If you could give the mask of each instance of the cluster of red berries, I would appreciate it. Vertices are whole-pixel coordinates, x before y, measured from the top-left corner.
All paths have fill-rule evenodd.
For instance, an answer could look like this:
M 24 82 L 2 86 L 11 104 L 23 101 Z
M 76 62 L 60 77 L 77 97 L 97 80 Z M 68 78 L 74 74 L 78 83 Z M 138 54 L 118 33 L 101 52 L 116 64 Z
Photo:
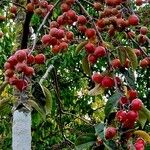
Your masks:
M 50 30 L 49 34 L 45 34 L 42 38 L 41 40 L 43 44 L 47 45 L 45 46 L 50 46 L 51 44 L 52 48 L 52 52 L 56 54 L 57 53 L 66 51 L 68 47 L 68 43 L 72 41 L 74 37 L 74 36 L 73 32 L 65 30 L 65 28 L 61 27 L 59 27 L 59 25 L 56 21 L 52 21 L 50 24 Z
M 94 73 L 92 76 L 92 81 L 96 83 L 97 84 L 98 84 L 103 87 L 106 88 L 111 88 L 115 85 L 115 81 L 117 82 L 118 85 L 122 84 L 121 83 L 121 81 L 119 77 L 115 77 L 115 80 L 114 82 L 114 78 L 112 78 L 112 77 L 107 75 L 103 75 L 99 73 Z
M 138 117 L 138 112 L 141 108 L 143 104 L 141 100 L 137 98 L 137 91 L 135 90 L 129 90 L 128 93 L 128 97 L 126 96 L 121 97 L 119 101 L 119 104 L 120 110 L 117 111 L 116 115 L 116 119 L 121 123 L 122 127 L 122 128 L 126 128 L 129 129 L 134 127 L 134 123 L 137 121 Z
M 45 61 L 45 55 L 41 54 L 36 55 L 35 57 L 32 55 L 28 55 L 28 51 L 27 49 L 23 49 L 15 52 L 15 54 L 14 54 L 8 58 L 6 63 L 4 64 L 5 74 L 5 80 L 9 82 L 10 85 L 14 85 L 20 91 L 22 91 L 26 89 L 28 83 L 26 78 L 24 77 L 32 77 L 30 76 L 34 75 L 34 68 L 30 66 L 34 64 L 43 64 Z

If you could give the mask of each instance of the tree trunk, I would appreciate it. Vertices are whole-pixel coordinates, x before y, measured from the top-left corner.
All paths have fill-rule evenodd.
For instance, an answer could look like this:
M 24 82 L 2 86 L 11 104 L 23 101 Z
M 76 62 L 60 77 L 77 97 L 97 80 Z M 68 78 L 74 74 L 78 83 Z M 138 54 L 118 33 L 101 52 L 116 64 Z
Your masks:
M 22 111 L 16 110 L 15 110 L 13 114 L 13 119 L 12 136 L 12 149 L 15 150 L 31 150 L 31 113 L 30 111 L 26 111 L 20 110 Z

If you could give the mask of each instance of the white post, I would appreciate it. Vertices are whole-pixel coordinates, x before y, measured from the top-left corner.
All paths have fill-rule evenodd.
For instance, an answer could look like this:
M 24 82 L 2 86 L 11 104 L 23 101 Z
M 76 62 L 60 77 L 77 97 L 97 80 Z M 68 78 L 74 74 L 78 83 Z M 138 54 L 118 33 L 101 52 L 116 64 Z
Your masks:
M 12 149 L 15 150 L 31 150 L 31 112 L 27 112 L 15 110 L 13 114 L 12 136 Z

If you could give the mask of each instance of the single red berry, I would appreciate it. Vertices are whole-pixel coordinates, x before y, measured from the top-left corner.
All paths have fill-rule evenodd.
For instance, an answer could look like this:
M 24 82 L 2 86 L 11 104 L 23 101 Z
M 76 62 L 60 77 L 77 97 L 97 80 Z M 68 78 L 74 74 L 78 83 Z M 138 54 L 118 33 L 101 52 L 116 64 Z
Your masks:
M 65 2 L 69 5 L 71 5 L 75 3 L 75 0 L 65 0 Z
M 117 58 L 113 60 L 112 60 L 111 64 L 113 68 L 120 68 L 121 67 L 121 63 L 119 58 L 118 60 Z
M 8 62 L 13 66 L 15 66 L 17 64 L 17 60 L 15 55 L 13 55 L 9 57 L 7 61 Z
M 17 8 L 14 4 L 9 10 L 11 13 L 16 14 L 17 12 Z
M 136 143 L 134 144 L 135 150 L 145 150 L 145 146 L 143 144 L 139 143 Z
M 69 11 L 71 7 L 67 4 L 66 3 L 62 3 L 60 7 L 61 11 L 64 12 L 65 12 Z
M 128 111 L 127 115 L 127 119 L 132 122 L 135 122 L 138 118 L 138 112 L 136 111 L 130 110 L 132 111 Z
M 54 37 L 57 37 L 58 35 L 58 29 L 56 28 L 52 28 L 51 27 L 50 32 L 49 34 Z
M 140 61 L 140 64 L 139 62 L 140 67 L 145 68 L 146 68 L 150 65 L 149 64 L 148 60 L 144 58 L 144 59 Z
M 106 140 L 111 139 L 116 135 L 117 131 L 117 129 L 113 127 L 108 127 L 107 129 L 106 127 L 105 138 L 108 139 Z
M 138 49 L 134 49 L 136 56 L 141 56 L 141 51 Z
M 41 40 L 43 44 L 48 45 L 50 41 L 50 35 L 48 34 L 45 35 L 44 34 Z
M 61 42 L 59 46 L 61 51 L 62 52 L 66 51 L 68 47 L 68 44 L 65 42 Z
M 83 25 L 85 25 L 87 22 L 87 20 L 85 16 L 81 15 L 79 16 L 78 16 L 77 20 L 78 24 Z
M 88 58 L 89 63 L 94 64 L 97 62 L 97 57 L 94 56 L 96 55 L 90 54 L 89 53 Z
M 14 70 L 12 69 L 14 69 L 14 65 L 13 67 L 9 62 L 5 62 L 4 67 L 5 70 L 10 69 Z
M 128 100 L 126 96 L 124 96 L 120 98 L 119 101 L 120 104 L 123 105 L 128 103 Z
M 22 79 L 19 79 L 15 81 L 15 85 L 16 87 L 19 91 L 23 91 L 26 90 L 27 86 L 27 81 Z
M 129 16 L 128 20 L 129 24 L 130 25 L 135 26 L 139 24 L 139 19 L 134 13 L 133 15 Z
M 116 115 L 116 119 L 120 122 L 122 123 L 126 121 L 127 117 L 127 115 L 126 111 L 121 110 L 117 112 Z
M 94 2 L 93 7 L 94 5 L 95 10 L 100 11 L 102 8 L 102 6 L 100 2 Z
M 20 50 L 16 51 L 15 55 L 18 62 L 22 62 L 27 59 L 27 53 L 23 50 Z
M 25 69 L 27 65 L 26 63 L 22 62 L 18 62 L 15 67 L 15 70 L 18 72 L 23 72 Z
M 103 46 L 100 46 L 96 47 L 96 48 L 94 52 L 94 55 L 98 58 L 102 57 L 106 55 L 106 51 L 104 47 Z
M 128 96 L 130 100 L 132 100 L 136 98 L 137 98 L 138 94 L 136 90 L 129 90 L 128 92 Z
M 109 77 L 110 76 L 105 76 L 102 81 L 102 86 L 106 88 L 110 88 L 114 86 L 114 82 L 113 78 Z
M 27 57 L 27 63 L 29 64 L 33 64 L 35 61 L 35 59 L 33 55 L 32 54 L 28 56 Z
M 133 100 L 132 99 L 131 106 L 131 110 L 138 111 L 140 110 L 143 104 L 141 100 L 137 98 Z
M 35 56 L 35 63 L 40 64 L 44 64 L 46 59 L 45 55 L 43 54 L 39 54 Z
M 148 28 L 144 26 L 140 28 L 140 34 L 145 35 L 148 33 Z
M 58 29 L 57 34 L 57 38 L 59 39 L 64 38 L 65 34 L 64 30 L 60 29 Z
M 70 31 L 66 32 L 66 38 L 71 41 L 72 40 L 74 39 L 74 33 Z
M 26 6 L 26 10 L 29 12 L 33 12 L 34 11 L 34 7 L 33 3 L 28 3 Z
M 55 54 L 59 53 L 61 50 L 60 46 L 58 45 L 54 45 L 52 48 L 52 52 Z
M 15 85 L 15 84 L 18 79 L 16 76 L 13 76 L 9 78 L 9 84 L 11 85 Z
M 87 28 L 89 29 L 86 29 L 85 34 L 88 38 L 94 38 L 92 37 L 96 36 L 96 32 L 95 29 L 91 28 Z
M 96 83 L 100 83 L 99 84 L 102 82 L 103 76 L 102 75 L 98 73 L 94 73 L 92 76 L 92 81 Z
M 88 52 L 86 53 L 93 53 L 95 50 L 95 45 L 94 44 L 89 42 L 89 44 L 88 42 L 85 46 L 85 50 Z
M 5 76 L 10 78 L 11 77 L 14 75 L 14 71 L 10 69 L 7 69 L 5 72 Z

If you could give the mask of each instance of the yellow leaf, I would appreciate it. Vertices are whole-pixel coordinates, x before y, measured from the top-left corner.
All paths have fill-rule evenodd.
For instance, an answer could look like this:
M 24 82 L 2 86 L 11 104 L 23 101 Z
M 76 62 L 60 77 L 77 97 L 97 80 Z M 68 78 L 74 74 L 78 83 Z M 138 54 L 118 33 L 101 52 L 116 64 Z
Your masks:
M 136 130 L 138 131 L 134 131 L 134 134 L 143 138 L 146 142 L 150 143 L 150 135 L 144 131 L 140 130 Z
M 85 73 L 90 76 L 91 76 L 90 64 L 89 64 L 87 56 L 83 58 L 82 61 L 82 68 Z
M 105 89 L 98 84 L 94 87 L 94 88 L 89 91 L 88 94 L 92 96 L 102 95 L 104 93 Z

